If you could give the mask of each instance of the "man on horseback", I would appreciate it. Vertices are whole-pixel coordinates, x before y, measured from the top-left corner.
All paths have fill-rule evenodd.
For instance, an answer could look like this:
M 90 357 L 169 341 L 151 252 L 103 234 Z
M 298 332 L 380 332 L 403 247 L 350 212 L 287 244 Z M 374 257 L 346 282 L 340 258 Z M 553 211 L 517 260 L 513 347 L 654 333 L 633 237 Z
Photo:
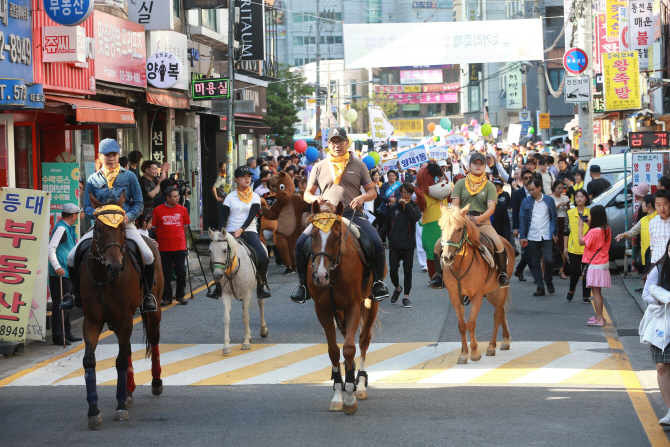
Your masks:
M 452 205 L 461 208 L 469 205 L 468 216 L 478 226 L 481 233 L 489 237 L 495 244 L 495 259 L 499 272 L 498 283 L 500 287 L 509 287 L 509 279 L 506 272 L 508 258 L 503 243 L 491 224 L 490 217 L 494 214 L 497 201 L 497 194 L 496 189 L 492 182 L 488 180 L 486 172 L 486 159 L 483 154 L 475 152 L 470 156 L 470 171 L 465 178 L 458 181 L 455 185 L 451 195 Z M 441 269 L 436 268 L 437 272 L 430 282 L 431 287 L 442 288 L 443 284 Z M 439 261 L 441 250 L 441 238 L 435 246 L 435 259 Z
M 122 168 L 119 164 L 120 147 L 114 139 L 104 139 L 99 146 L 99 152 L 103 165 L 101 169 L 87 179 L 84 195 L 84 210 L 87 217 L 94 219 L 95 208 L 91 202 L 90 195 L 103 204 L 111 199 L 117 200 L 124 191 L 126 199 L 123 205 L 126 234 L 126 238 L 133 241 L 141 252 L 144 260 L 144 297 L 141 309 L 143 313 L 156 311 L 157 307 L 155 299 L 151 292 L 154 282 L 154 256 L 133 223 L 143 211 L 144 204 L 139 182 L 135 174 Z M 71 310 L 76 306 L 81 306 L 79 271 L 75 266 L 75 256 L 77 249 L 82 241 L 93 238 L 93 231 L 89 230 L 69 253 L 67 260 L 68 269 L 72 282 L 72 291 L 61 304 L 60 309 Z
M 309 177 L 308 185 L 304 195 L 304 200 L 309 203 L 316 201 L 321 204 L 327 201 L 335 205 L 342 201 L 345 206 L 343 217 L 353 222 L 370 240 L 374 248 L 374 254 L 371 260 L 375 280 L 372 287 L 373 300 L 381 301 L 389 297 L 389 293 L 381 278 L 385 277 L 386 257 L 382 242 L 377 232 L 361 211 L 356 214 L 355 210 L 362 208 L 365 202 L 374 201 L 377 196 L 375 188 L 365 164 L 348 152 L 349 142 L 345 129 L 337 127 L 330 130 L 328 138 L 329 156 L 315 165 Z M 299 284 L 289 298 L 296 303 L 303 303 L 309 298 L 306 287 L 307 277 L 307 260 L 303 255 L 303 247 L 310 235 L 311 227 L 308 227 L 298 239 L 295 246 L 296 262 Z M 321 195 L 316 197 L 317 188 L 321 190 Z M 366 192 L 362 195 L 361 188 Z

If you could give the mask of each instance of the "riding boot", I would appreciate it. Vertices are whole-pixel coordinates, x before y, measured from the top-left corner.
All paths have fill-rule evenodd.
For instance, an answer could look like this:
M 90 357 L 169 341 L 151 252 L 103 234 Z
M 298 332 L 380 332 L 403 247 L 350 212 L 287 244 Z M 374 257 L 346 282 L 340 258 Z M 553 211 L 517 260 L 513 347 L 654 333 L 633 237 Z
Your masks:
M 144 286 L 145 290 L 145 294 L 141 308 L 142 313 L 148 313 L 157 311 L 157 306 L 155 298 L 152 293 L 154 282 L 155 272 L 154 263 L 145 265 L 144 270 L 144 278 L 145 282 Z M 170 281 L 170 278 L 165 279 Z
M 307 282 L 307 261 L 304 257 L 302 253 L 297 253 L 295 261 L 296 261 L 296 266 L 299 283 L 294 289 L 290 297 L 291 300 L 296 303 L 304 304 L 304 302 L 310 299 L 310 297 L 306 286 Z
M 271 297 L 271 292 L 269 287 L 267 283 L 267 273 L 268 263 L 259 263 L 258 268 L 258 273 L 259 279 L 258 277 L 259 282 L 257 288 L 257 298 L 261 299 L 262 298 L 267 298 Z
M 222 295 L 222 287 L 220 282 L 216 281 L 214 284 L 214 289 L 212 290 L 208 290 L 206 296 L 210 298 L 217 299 Z
M 70 311 L 77 307 L 82 308 L 80 293 L 79 270 L 75 267 L 68 267 L 68 271 L 71 282 L 71 292 L 62 297 L 62 301 L 59 307 L 62 310 Z
M 497 263 L 500 270 L 500 274 L 498 278 L 498 282 L 500 287 L 509 287 L 510 283 L 509 282 L 509 278 L 506 272 L 508 259 L 506 250 L 495 253 L 496 264 Z
M 374 301 L 382 301 L 390 297 L 389 292 L 385 284 L 382 280 L 385 274 L 386 261 L 386 257 L 385 253 L 374 255 L 373 262 L 374 278 L 375 280 L 372 286 L 372 292 Z
M 429 284 L 431 288 L 440 289 L 444 288 L 442 272 L 440 265 L 440 258 L 441 254 L 435 252 L 433 260 L 436 265 L 436 272 L 432 278 L 430 279 Z

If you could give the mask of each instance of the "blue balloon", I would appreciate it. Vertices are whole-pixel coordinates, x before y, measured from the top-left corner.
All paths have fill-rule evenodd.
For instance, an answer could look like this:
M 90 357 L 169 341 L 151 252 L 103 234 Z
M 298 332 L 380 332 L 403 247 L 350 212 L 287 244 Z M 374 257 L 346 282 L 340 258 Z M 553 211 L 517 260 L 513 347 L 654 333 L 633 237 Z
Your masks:
M 373 169 L 376 165 L 375 161 L 373 157 L 369 155 L 365 156 L 367 157 L 364 157 L 362 161 L 363 161 L 368 169 L 369 170 Z
M 314 161 L 318 160 L 319 155 L 319 151 L 315 148 L 314 147 L 310 147 L 306 150 L 305 155 L 306 159 L 311 163 L 316 162 Z

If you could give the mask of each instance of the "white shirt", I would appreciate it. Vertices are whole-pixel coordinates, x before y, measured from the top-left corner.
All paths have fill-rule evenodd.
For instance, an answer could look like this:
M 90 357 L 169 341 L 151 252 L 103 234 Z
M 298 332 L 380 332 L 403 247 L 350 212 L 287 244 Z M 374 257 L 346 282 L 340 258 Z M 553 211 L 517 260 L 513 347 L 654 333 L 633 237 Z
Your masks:
M 148 237 L 150 237 L 148 230 L 139 228 L 137 228 L 138 233 L 143 236 Z
M 563 196 L 563 195 L 559 198 L 556 197 L 552 194 L 551 196 L 557 206 L 560 204 L 564 204 L 570 200 L 567 196 Z M 567 217 L 567 208 L 562 206 L 557 208 L 557 217 L 559 218 L 563 218 Z
M 650 289 L 649 291 L 650 286 L 658 285 L 659 276 L 658 273 L 658 267 L 654 265 L 648 273 L 647 277 L 643 291 L 642 296 L 644 301 L 650 304 L 656 304 L 655 300 L 650 294 Z
M 250 209 L 253 204 L 261 205 L 261 200 L 259 195 L 255 193 L 252 193 L 252 198 L 249 203 L 245 203 L 239 199 L 237 190 L 236 189 L 227 195 L 223 205 L 230 207 L 230 212 L 226 230 L 231 233 L 241 228 L 244 223 L 248 218 Z M 245 230 L 246 231 L 257 232 L 256 217 L 250 224 Z
M 551 240 L 550 231 L 550 215 L 548 207 L 544 200 L 544 194 L 539 201 L 535 201 L 534 207 L 532 213 L 530 225 L 528 232 L 527 239 L 531 241 Z
M 662 257 L 666 250 L 667 245 L 670 238 L 670 218 L 663 220 L 660 215 L 658 215 L 650 220 L 649 226 L 650 238 L 650 249 L 652 250 L 651 261 L 652 264 L 658 261 Z
M 65 227 L 61 226 L 55 230 L 49 243 L 48 250 L 48 258 L 55 271 L 61 268 L 61 267 L 57 259 L 56 252 L 61 240 L 65 230 Z

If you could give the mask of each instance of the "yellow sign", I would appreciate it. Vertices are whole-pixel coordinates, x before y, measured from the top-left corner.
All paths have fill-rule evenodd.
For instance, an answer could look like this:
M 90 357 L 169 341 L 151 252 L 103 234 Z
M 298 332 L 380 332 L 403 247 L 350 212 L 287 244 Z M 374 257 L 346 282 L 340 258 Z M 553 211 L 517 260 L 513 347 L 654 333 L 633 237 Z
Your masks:
M 607 32 L 606 36 L 608 41 L 619 41 L 620 27 L 619 12 L 619 8 L 628 8 L 628 0 L 606 0 L 606 24 Z
M 548 113 L 540 113 L 539 116 L 539 128 L 542 129 L 549 129 L 551 128 L 550 121 L 550 114 Z
M 312 98 L 313 99 L 307 99 L 307 103 L 310 104 L 314 104 L 316 103 L 316 99 Z
M 605 111 L 637 109 L 641 108 L 641 98 L 639 88 L 639 78 L 638 55 L 637 51 L 629 51 L 627 52 L 605 53 L 602 54 L 604 85 Z
M 407 93 L 420 93 L 421 91 L 421 85 L 407 85 L 405 86 L 404 87 L 404 92 Z
M 320 129 L 319 129 L 314 139 L 317 140 L 322 138 L 322 133 Z
M 423 128 L 423 119 L 418 119 L 404 120 L 401 119 L 397 120 L 389 120 L 390 124 L 392 124 L 395 130 L 394 133 L 395 136 L 416 137 L 420 137 L 424 135 Z
M 30 320 L 39 259 L 42 245 L 48 243 L 44 236 L 49 217 L 50 201 L 49 192 L 10 188 L 0 188 L 0 336 L 0 340 L 23 343 L 27 335 L 27 326 Z

